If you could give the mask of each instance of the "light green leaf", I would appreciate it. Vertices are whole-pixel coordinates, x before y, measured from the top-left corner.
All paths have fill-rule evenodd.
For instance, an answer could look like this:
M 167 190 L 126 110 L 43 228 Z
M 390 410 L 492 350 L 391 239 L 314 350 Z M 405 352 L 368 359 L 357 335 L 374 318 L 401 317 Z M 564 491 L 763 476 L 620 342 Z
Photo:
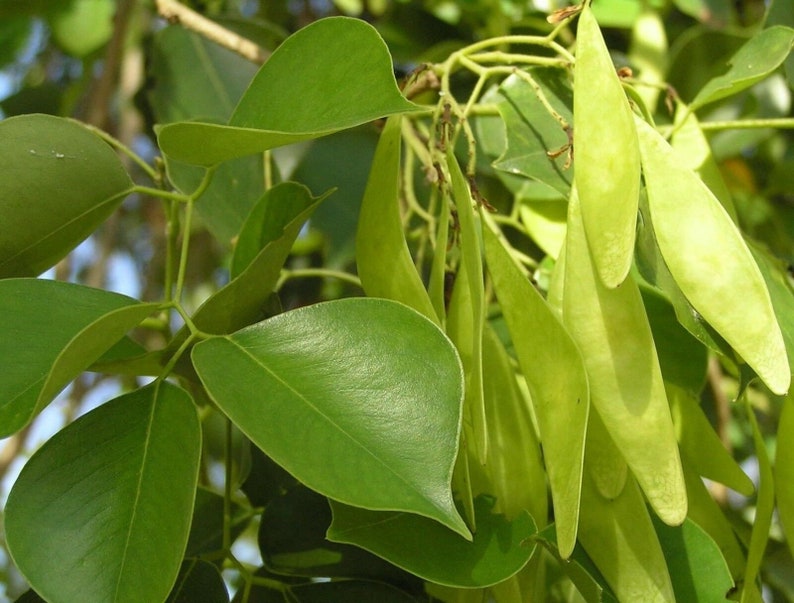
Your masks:
M 402 96 L 396 84 L 387 47 L 374 28 L 359 19 L 337 17 L 319 20 L 297 32 L 281 44 L 257 74 L 235 110 L 227 126 L 183 122 L 163 126 L 158 133 L 158 140 L 163 151 L 178 160 L 199 165 L 209 166 L 234 158 L 345 129 L 396 113 L 422 110 Z M 311 57 L 310 65 L 306 63 L 306 57 Z
M 791 376 L 784 342 L 763 277 L 739 231 L 718 201 L 698 176 L 684 165 L 670 146 L 652 127 L 638 118 L 637 123 L 649 206 L 656 239 L 661 254 L 676 283 L 697 312 L 725 339 L 769 387 L 774 393 L 785 394 L 789 386 Z M 736 291 L 741 291 L 741 304 L 736 300 Z
M 657 518 L 651 517 L 667 563 L 677 601 L 685 601 L 693 603 L 724 603 L 726 596 L 733 587 L 734 583 L 720 549 L 714 541 L 700 526 L 688 519 L 680 526 L 675 527 L 667 526 Z
M 541 441 L 550 484 L 561 555 L 567 559 L 575 545 L 578 521 L 586 424 L 589 410 L 589 389 L 582 358 L 575 344 L 555 313 L 545 302 L 508 253 L 489 226 L 482 230 L 486 261 L 502 311 L 505 316 L 521 369 L 527 381 L 538 421 Z
M 411 257 L 405 238 L 398 197 L 399 191 L 401 148 L 401 116 L 397 115 L 387 121 L 378 144 L 360 211 L 355 245 L 357 270 L 365 292 L 372 297 L 381 297 L 401 302 L 417 310 L 431 320 L 440 322 Z
M 12 557 L 32 586 L 51 603 L 98 601 L 163 601 L 170 591 L 179 570 L 189 530 L 199 466 L 201 439 L 197 410 L 187 392 L 165 382 L 157 383 L 120 397 L 83 416 L 50 439 L 26 464 L 10 493 L 6 508 L 6 538 Z
M 712 427 L 699 405 L 697 398 L 675 386 L 668 384 L 666 388 L 682 454 L 686 456 L 690 466 L 702 476 L 725 485 L 746 496 L 752 495 L 755 489 L 752 482 L 728 452 Z
M 609 288 L 618 287 L 626 277 L 633 261 L 640 183 L 640 160 L 637 138 L 631 110 L 600 30 L 589 4 L 585 3 L 578 22 L 573 106 L 574 143 L 575 151 L 575 181 L 581 203 L 581 213 L 587 240 L 599 278 Z
M 75 121 L 44 115 L 25 115 L 0 121 L 0 224 L 0 277 L 37 276 L 60 260 L 79 243 L 86 238 L 108 217 L 131 191 L 133 184 L 112 149 L 97 136 Z
M 794 397 L 788 396 L 784 402 L 778 426 L 774 476 L 776 485 L 777 507 L 781 523 L 787 535 L 787 545 L 794 556 Z
M 631 469 L 653 508 L 667 524 L 680 524 L 686 516 L 687 500 L 677 443 L 652 334 L 638 286 L 630 274 L 619 288 L 608 289 L 598 277 L 587 245 L 575 189 L 569 204 L 563 320 L 582 353 L 589 381 L 591 401 L 615 443 Z
M 173 589 L 165 603 L 194 603 L 198 601 L 205 603 L 229 603 L 229 597 L 225 584 L 218 568 L 210 562 L 194 558 L 183 561 Z
M 117 5 L 111 0 L 73 0 L 65 3 L 57 10 L 51 12 L 49 16 L 49 24 L 54 38 L 61 47 L 68 53 L 78 57 L 84 57 L 97 50 L 110 40 L 114 29 L 113 18 Z
M 700 91 L 689 106 L 693 111 L 707 104 L 735 94 L 750 87 L 768 76 L 782 64 L 789 55 L 794 44 L 794 29 L 782 25 L 768 28 L 752 36 L 733 56 L 729 62 L 730 67 L 727 72 L 709 81 Z
M 618 497 L 624 489 L 628 475 L 628 468 L 626 462 L 608 432 L 596 409 L 591 411 L 588 419 L 587 440 L 585 454 L 586 462 L 590 476 L 600 495 L 607 500 L 612 500 Z
M 430 517 L 466 537 L 470 535 L 453 502 L 449 483 L 457 451 L 461 417 L 462 373 L 456 352 L 442 332 L 424 317 L 399 303 L 385 300 L 357 298 L 319 304 L 285 313 L 226 337 L 213 338 L 196 345 L 192 353 L 195 368 L 213 400 L 254 443 L 306 485 L 331 498 L 364 508 L 407 511 Z M 295 447 L 296 436 L 304 445 Z
M 9 435 L 25 426 L 72 380 L 99 358 L 129 331 L 157 309 L 157 304 L 144 304 L 122 295 L 73 284 L 39 279 L 0 279 L 0 355 L 4 360 L 4 368 L 0 377 L 0 438 Z M 36 345 L 20 345 L 20 342 L 36 342 Z
M 476 523 L 478 527 L 472 542 L 468 542 L 437 523 L 416 515 L 404 513 L 369 511 L 331 501 L 333 520 L 328 532 L 329 539 L 359 546 L 428 581 L 447 586 L 473 588 L 488 586 L 501 582 L 518 572 L 527 563 L 537 544 L 530 538 L 538 531 L 532 519 L 526 512 L 510 523 L 501 515 L 491 513 L 492 501 L 482 496 L 475 500 Z

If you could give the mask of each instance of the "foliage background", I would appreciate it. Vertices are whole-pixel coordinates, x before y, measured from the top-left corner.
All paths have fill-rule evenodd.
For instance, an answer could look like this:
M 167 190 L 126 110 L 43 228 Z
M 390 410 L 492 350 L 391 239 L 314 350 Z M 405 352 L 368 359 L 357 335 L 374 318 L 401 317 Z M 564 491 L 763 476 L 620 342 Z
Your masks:
M 4 117 L 33 112 L 75 117 L 107 131 L 146 158 L 154 160 L 153 124 L 193 118 L 225 120 L 257 69 L 254 64 L 178 28 L 168 28 L 150 2 L 131 0 L 40 0 L 25 3 L 0 1 L 0 61 L 5 97 L 0 104 Z M 390 47 L 398 76 L 405 75 L 422 62 L 443 60 L 452 50 L 485 37 L 546 31 L 546 14 L 559 7 L 551 3 L 511 0 L 195 0 L 188 5 L 271 50 L 291 33 L 322 17 L 337 14 L 353 15 L 373 22 Z M 315 192 L 338 186 L 337 193 L 319 208 L 291 255 L 278 290 L 284 309 L 359 294 L 359 288 L 342 280 L 307 277 L 315 267 L 352 272 L 356 220 L 378 134 L 377 127 L 369 125 L 277 151 L 275 176 L 302 182 Z M 791 267 L 794 261 L 794 153 L 790 131 L 769 128 L 716 131 L 711 138 L 712 148 L 735 201 L 743 231 L 764 243 Z M 684 100 L 692 100 L 705 81 L 722 72 L 726 61 L 746 39 L 746 32 L 763 20 L 794 26 L 794 2 L 777 0 L 769 6 L 760 1 L 680 0 L 649 2 L 662 16 L 668 45 L 657 59 L 666 69 L 665 78 Z M 159 201 L 135 194 L 96 233 L 53 269 L 49 276 L 122 292 L 144 300 L 162 298 L 166 221 Z M 224 282 L 231 240 L 259 193 L 254 182 L 261 182 L 262 166 L 245 159 L 232 162 L 239 192 L 231 203 L 221 205 L 210 191 L 198 209 L 201 222 L 193 228 L 187 289 L 192 310 Z M 3 442 L 0 457 L 3 498 L 28 455 L 54 431 L 117 393 L 140 384 L 86 372 L 33 425 Z M 757 474 L 750 427 L 740 408 L 729 405 L 737 383 L 713 366 L 701 401 L 721 438 L 750 475 Z M 701 115 L 701 119 L 792 118 L 791 88 L 781 74 Z M 640 55 L 633 32 L 643 4 L 636 0 L 598 0 L 594 7 L 618 63 Z M 766 553 L 763 574 L 769 600 L 794 600 L 794 564 L 777 525 Z M 781 400 L 757 391 L 755 400 L 770 456 L 774 457 Z M 712 491 L 740 526 L 750 527 L 755 503 L 715 486 Z M 206 482 L 220 487 L 222 426 L 206 432 Z M 0 580 L 12 600 L 25 586 L 7 555 L 0 554 Z M 483 192 L 496 204 L 507 194 L 502 183 L 483 165 Z M 794 64 L 790 56 L 784 68 L 791 83 Z M 529 245 L 522 251 L 539 258 L 542 251 Z M 135 165 L 126 165 L 135 178 Z

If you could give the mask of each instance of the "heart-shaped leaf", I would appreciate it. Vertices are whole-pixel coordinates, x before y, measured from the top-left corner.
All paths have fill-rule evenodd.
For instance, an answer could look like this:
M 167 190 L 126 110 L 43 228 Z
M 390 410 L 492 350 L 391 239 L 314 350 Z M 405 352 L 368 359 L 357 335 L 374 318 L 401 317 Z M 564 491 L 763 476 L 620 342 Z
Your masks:
M 60 260 L 79 243 L 86 238 L 110 215 L 132 189 L 133 184 L 113 150 L 96 135 L 75 121 L 44 115 L 24 115 L 0 121 L 0 224 L 0 277 L 21 276 L 37 276 Z
M 298 31 L 281 44 L 257 74 L 238 105 L 227 126 L 184 122 L 166 125 L 159 129 L 158 140 L 163 151 L 178 160 L 199 165 L 209 166 L 234 158 L 345 129 L 395 113 L 422 110 L 402 96 L 394 79 L 391 57 L 385 44 L 374 28 L 361 20 L 343 17 L 321 19 Z
M 405 305 L 385 300 L 355 298 L 319 304 L 285 313 L 227 336 L 209 339 L 196 345 L 192 353 L 194 367 L 213 400 L 258 447 L 307 485 L 333 499 L 364 508 L 406 511 L 433 518 L 464 536 L 471 537 L 453 502 L 449 483 L 457 451 L 461 417 L 462 377 L 460 362 L 450 342 L 433 323 Z
M 0 374 L 0 437 L 7 436 L 22 428 L 39 412 L 72 380 L 99 358 L 131 329 L 156 310 L 158 304 L 144 304 L 125 296 L 79 285 L 55 281 L 23 278 L 0 280 L 0 354 L 4 359 L 4 369 Z M 36 341 L 38 345 L 19 345 L 21 341 Z
M 8 496 L 5 523 L 7 542 L 13 559 L 33 587 L 52 603 L 96 601 L 165 600 L 177 576 L 189 531 L 199 467 L 201 436 L 197 410 L 187 392 L 165 382 L 156 383 L 118 398 L 86 414 L 50 439 L 26 464 Z
M 482 495 L 474 501 L 477 529 L 473 541 L 469 542 L 435 522 L 419 516 L 407 513 L 368 511 L 331 501 L 333 520 L 328 532 L 328 539 L 360 546 L 422 578 L 438 584 L 466 588 L 484 587 L 499 583 L 518 572 L 527 563 L 537 544 L 531 538 L 538 530 L 529 514 L 523 513 L 510 523 L 503 515 L 491 514 L 493 501 Z

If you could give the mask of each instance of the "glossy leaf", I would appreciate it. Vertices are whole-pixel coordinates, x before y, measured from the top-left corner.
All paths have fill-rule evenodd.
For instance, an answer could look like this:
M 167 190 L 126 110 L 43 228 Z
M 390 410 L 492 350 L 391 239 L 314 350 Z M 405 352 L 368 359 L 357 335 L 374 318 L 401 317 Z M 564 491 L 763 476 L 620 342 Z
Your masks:
M 541 441 L 552 495 L 560 552 L 565 559 L 570 555 L 575 545 L 578 521 L 586 425 L 589 408 L 589 389 L 582 358 L 571 337 L 553 310 L 549 307 L 510 256 L 489 226 L 483 229 L 483 241 L 486 260 L 498 299 L 509 328 L 520 366 L 529 386 L 532 401 L 538 421 Z
M 784 342 L 763 277 L 739 231 L 711 192 L 695 174 L 683 165 L 672 148 L 651 126 L 638 119 L 637 123 L 650 211 L 657 243 L 666 264 L 680 289 L 695 309 L 736 351 L 770 388 L 774 393 L 783 394 L 788 390 L 791 376 Z M 735 294 L 741 290 L 741 303 L 737 302 Z
M 99 358 L 129 331 L 157 309 L 157 304 L 144 304 L 125 296 L 79 285 L 39 279 L 0 279 L 0 354 L 5 360 L 0 382 L 0 437 L 10 435 L 25 426 L 70 382 Z M 20 341 L 36 341 L 37 345 L 20 346 Z
M 620 285 L 628 274 L 633 258 L 640 183 L 640 162 L 637 138 L 631 110 L 600 30 L 589 4 L 585 4 L 578 21 L 574 87 L 573 112 L 575 159 L 575 180 L 581 204 L 582 219 L 596 270 L 602 282 L 611 289 Z
M 115 153 L 102 139 L 75 121 L 44 115 L 24 115 L 0 121 L 0 221 L 3 225 L 0 235 L 0 277 L 37 276 L 60 260 L 79 243 L 86 238 L 116 209 L 126 195 L 130 193 L 133 185 Z
M 778 426 L 774 473 L 776 487 L 777 507 L 781 523 L 787 536 L 787 545 L 794 556 L 794 399 L 790 395 L 784 402 Z
M 491 512 L 492 501 L 480 496 L 475 501 L 477 530 L 473 542 L 467 542 L 458 535 L 438 524 L 416 515 L 406 513 L 369 511 L 331 502 L 333 520 L 328 532 L 329 539 L 359 546 L 428 581 L 453 587 L 472 588 L 488 586 L 501 582 L 518 572 L 528 561 L 536 546 L 530 537 L 538 531 L 529 514 L 522 514 L 511 522 Z
M 194 366 L 212 399 L 256 445 L 308 486 L 334 499 L 366 508 L 408 511 L 425 515 L 468 537 L 469 533 L 454 506 L 449 484 L 456 455 L 461 416 L 462 378 L 458 356 L 442 332 L 419 314 L 397 302 L 375 299 L 346 299 L 293 310 L 228 336 L 210 339 L 196 345 L 192 353 Z M 302 449 L 294 446 L 296 432 L 304 443 Z
M 585 238 L 577 197 L 574 193 L 569 204 L 568 235 L 566 243 L 566 265 L 563 319 L 582 353 L 589 381 L 591 401 L 657 514 L 668 524 L 680 524 L 686 515 L 687 502 L 677 443 L 652 335 L 637 284 L 630 274 L 619 288 L 609 289 L 604 286 L 596 273 Z
M 325 537 L 332 520 L 330 505 L 327 498 L 303 486 L 296 486 L 272 501 L 267 507 L 260 524 L 258 542 L 264 565 L 271 571 L 280 575 L 313 577 L 320 576 L 332 578 L 355 578 L 407 584 L 418 580 L 373 554 L 358 547 L 330 541 Z
M 199 559 L 194 558 L 183 561 L 173 589 L 165 603 L 194 603 L 198 601 L 205 603 L 229 603 L 229 597 L 225 584 L 218 568 L 210 563 Z
M 639 488 L 634 478 L 629 478 L 621 494 L 613 500 L 607 500 L 599 494 L 592 477 L 592 473 L 586 465 L 587 470 L 583 481 L 579 539 L 585 550 L 595 563 L 619 601 L 675 601 L 673 590 L 663 553 Z
M 257 74 L 235 110 L 227 126 L 204 123 L 177 123 L 164 126 L 158 131 L 158 140 L 163 151 L 178 160 L 199 165 L 210 166 L 233 158 L 256 153 L 279 146 L 328 134 L 396 113 L 420 110 L 418 106 L 404 99 L 397 88 L 387 47 L 375 30 L 362 20 L 338 17 L 320 20 L 298 31 L 280 45 Z M 307 67 L 304 59 L 311 56 L 311 77 L 301 77 Z M 352 98 L 359 99 L 354 103 L 348 102 Z
M 730 67 L 727 72 L 709 81 L 699 92 L 691 104 L 691 109 L 695 110 L 707 104 L 735 94 L 753 85 L 768 76 L 782 64 L 789 55 L 794 44 L 794 29 L 783 26 L 773 26 L 754 35 L 739 49 L 729 61 Z
M 196 409 L 187 392 L 165 382 L 159 382 L 120 397 L 83 416 L 50 439 L 26 464 L 10 493 L 6 509 L 6 538 L 13 558 L 32 586 L 51 603 L 92 601 L 165 600 L 178 573 L 189 530 L 200 458 L 200 427 Z
M 412 259 L 405 238 L 399 203 L 401 144 L 401 115 L 390 117 L 383 131 L 376 150 L 361 207 L 355 244 L 357 271 L 367 296 L 385 298 L 401 302 L 415 309 L 431 320 L 438 322 L 438 318 Z
M 653 523 L 667 563 L 677 601 L 685 601 L 695 603 L 724 602 L 728 593 L 735 585 L 719 547 L 706 532 L 695 523 L 688 518 L 681 526 L 670 527 L 652 516 Z
M 516 76 L 510 76 L 500 86 L 497 106 L 507 135 L 507 146 L 502 155 L 494 163 L 495 168 L 511 174 L 518 174 L 545 183 L 559 192 L 562 196 L 567 197 L 573 172 L 564 168 L 566 153 L 555 159 L 548 157 L 547 152 L 560 150 L 570 141 L 559 122 L 552 117 L 539 99 L 529 82 Z M 529 73 L 540 87 L 544 96 L 552 106 L 568 123 L 572 123 L 572 90 L 556 69 L 533 69 Z
M 697 399 L 676 387 L 668 384 L 667 392 L 682 454 L 687 456 L 690 465 L 702 476 L 725 485 L 746 496 L 752 495 L 755 489 L 751 480 L 741 469 L 722 443 L 700 407 Z

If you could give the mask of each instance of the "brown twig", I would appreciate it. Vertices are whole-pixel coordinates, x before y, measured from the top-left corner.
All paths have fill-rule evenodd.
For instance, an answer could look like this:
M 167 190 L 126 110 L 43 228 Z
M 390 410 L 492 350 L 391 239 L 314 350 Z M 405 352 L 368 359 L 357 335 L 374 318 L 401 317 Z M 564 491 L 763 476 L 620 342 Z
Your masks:
M 251 41 L 208 19 L 196 12 L 174 0 L 156 0 L 158 13 L 169 22 L 173 24 L 179 23 L 185 27 L 218 44 L 235 52 L 241 56 L 257 64 L 262 64 L 269 58 L 270 52 Z

